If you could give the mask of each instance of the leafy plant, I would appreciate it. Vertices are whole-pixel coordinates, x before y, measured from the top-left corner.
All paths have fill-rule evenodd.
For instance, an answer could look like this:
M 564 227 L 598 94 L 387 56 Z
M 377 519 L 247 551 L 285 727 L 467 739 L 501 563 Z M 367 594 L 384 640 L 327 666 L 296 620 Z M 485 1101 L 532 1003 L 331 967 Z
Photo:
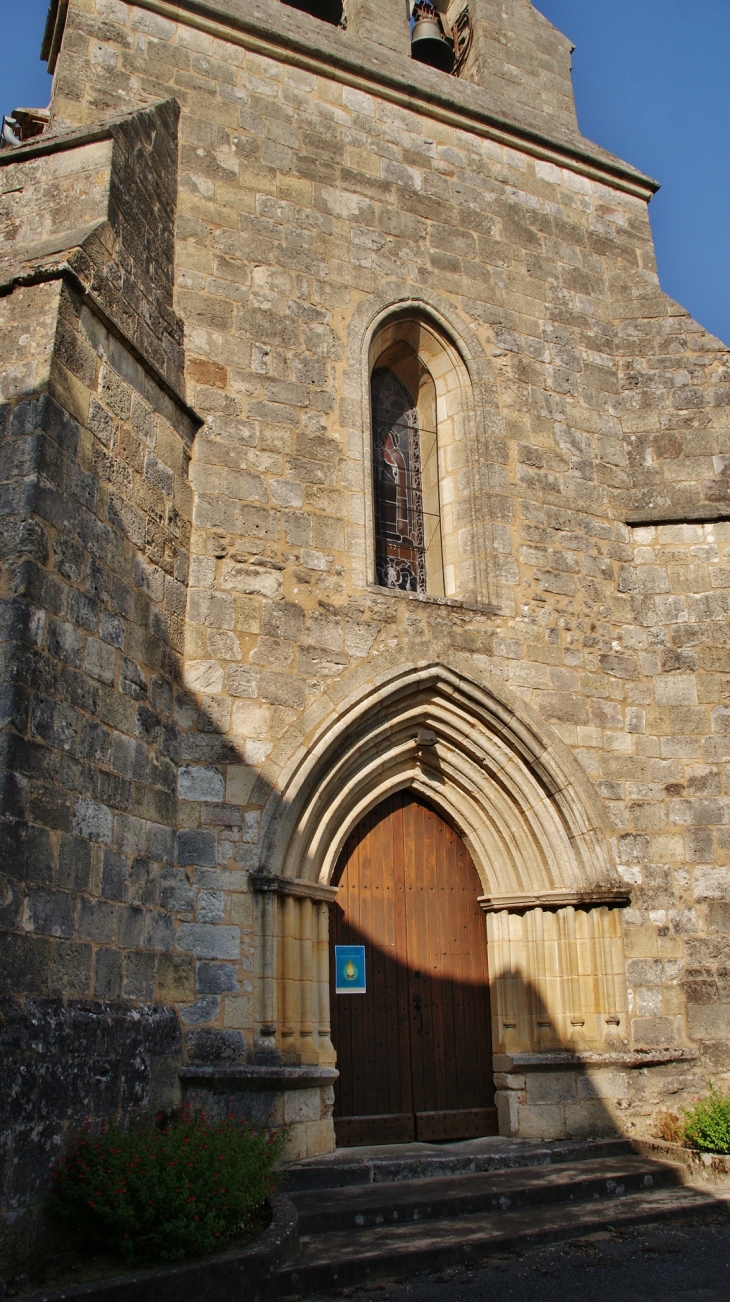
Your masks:
M 130 1125 L 112 1122 L 95 1135 L 87 1122 L 83 1134 L 73 1141 L 56 1168 L 48 1200 L 50 1214 L 67 1229 L 80 1244 L 117 1252 L 127 1264 L 152 1260 L 170 1262 L 220 1249 L 230 1237 L 249 1228 L 282 1174 L 273 1170 L 285 1143 L 285 1134 L 253 1128 L 230 1116 L 219 1124 L 210 1123 L 202 1113 L 186 1111 L 166 1123 L 161 1116 L 135 1119 Z
M 718 1154 L 730 1154 L 730 1094 L 723 1095 L 712 1088 L 707 1098 L 699 1099 L 692 1108 L 683 1109 L 685 1120 L 683 1126 L 684 1141 L 690 1146 L 701 1151 Z

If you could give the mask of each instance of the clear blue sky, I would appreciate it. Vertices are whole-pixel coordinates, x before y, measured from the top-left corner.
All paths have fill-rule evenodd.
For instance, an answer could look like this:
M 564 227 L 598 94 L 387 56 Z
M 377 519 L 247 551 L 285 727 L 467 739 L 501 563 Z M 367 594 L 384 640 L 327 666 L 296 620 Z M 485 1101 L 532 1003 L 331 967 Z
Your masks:
M 536 0 L 543 13 L 575 42 L 574 77 L 580 124 L 584 134 L 657 178 L 664 187 L 650 205 L 662 286 L 710 330 L 730 342 L 730 0 Z M 49 79 L 38 57 L 48 0 L 0 0 L 0 112 L 21 105 L 42 106 L 49 100 Z

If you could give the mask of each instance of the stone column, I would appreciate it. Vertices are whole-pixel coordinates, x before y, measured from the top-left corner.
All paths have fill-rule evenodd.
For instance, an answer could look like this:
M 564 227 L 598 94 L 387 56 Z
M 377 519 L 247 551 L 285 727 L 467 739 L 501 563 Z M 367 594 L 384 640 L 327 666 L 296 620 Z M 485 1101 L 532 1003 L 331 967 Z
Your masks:
M 281 1027 L 281 1050 L 285 1061 L 289 1061 L 298 1051 L 298 1040 L 300 997 L 299 982 L 299 921 L 298 917 L 299 903 L 293 896 L 283 897 L 281 906 L 282 914 L 283 1017 Z
M 320 1065 L 335 1065 L 336 1055 L 331 1039 L 330 1013 L 329 962 L 329 916 L 327 903 L 320 901 L 314 906 L 317 922 L 317 991 L 318 1013 L 318 1061 Z
M 257 903 L 257 1002 L 255 1044 L 255 1059 L 271 1060 L 279 1054 L 287 1065 L 334 1066 L 335 1055 L 330 1036 L 329 1001 L 329 940 L 328 907 L 337 889 L 255 873 L 251 880 Z
M 300 983 L 301 1001 L 300 1042 L 299 1049 L 301 1062 L 308 1064 L 318 1061 L 314 1042 L 314 1025 L 315 1013 L 313 980 L 315 976 L 313 969 L 313 944 L 312 925 L 313 904 L 311 899 L 304 898 L 300 904 Z
M 257 984 L 257 1010 L 254 1051 L 257 1058 L 260 1054 L 275 1056 L 279 1053 L 276 1041 L 277 1001 L 276 961 L 277 953 L 277 933 L 279 918 L 279 901 L 276 895 L 267 893 L 259 897 L 258 905 Z
M 624 967 L 621 909 L 599 904 L 587 908 L 578 900 L 558 908 L 522 907 L 519 913 L 504 910 L 487 913 L 496 1096 L 501 1134 L 526 1138 L 567 1138 L 586 1133 L 613 1133 L 615 1111 L 621 1104 L 596 1092 L 602 1089 L 625 1091 L 625 1078 L 612 1067 L 629 1054 L 627 994 Z M 608 1084 L 589 1080 L 589 1072 L 603 1071 Z

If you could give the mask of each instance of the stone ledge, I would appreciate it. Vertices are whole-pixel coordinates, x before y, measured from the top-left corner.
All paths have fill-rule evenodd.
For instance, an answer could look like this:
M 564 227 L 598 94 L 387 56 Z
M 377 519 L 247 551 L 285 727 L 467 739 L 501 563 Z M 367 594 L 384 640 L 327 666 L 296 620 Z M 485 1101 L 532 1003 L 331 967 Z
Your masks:
M 57 261 L 47 260 L 34 263 L 32 247 L 28 252 L 28 259 L 4 266 L 0 262 L 0 299 L 15 290 L 61 280 L 71 287 L 104 328 L 119 341 L 181 415 L 183 419 L 177 431 L 188 447 L 192 447 L 196 434 L 203 424 L 203 418 L 188 404 L 180 391 L 140 349 L 126 332 L 109 314 L 91 289 L 88 282 L 68 259 L 85 252 L 81 246 L 63 250 L 68 256 Z
M 389 588 L 375 583 L 366 583 L 366 590 L 377 596 L 390 597 L 400 601 L 404 600 L 429 605 L 478 613 L 491 616 L 499 616 L 501 612 L 499 607 L 493 603 L 485 602 L 481 603 L 427 593 L 407 591 Z
M 324 24 L 302 29 L 291 13 L 269 14 L 242 0 L 138 0 L 141 7 L 174 23 L 181 23 L 219 39 L 243 45 L 257 53 L 362 90 L 405 108 L 561 166 L 648 202 L 659 187 L 658 183 L 577 132 L 556 130 L 553 120 L 534 111 L 520 115 L 517 106 L 493 97 L 485 87 L 444 75 L 411 59 L 404 60 L 364 40 L 361 47 L 345 33 Z M 52 72 L 64 25 L 68 0 L 52 0 L 42 55 Z
M 706 504 L 698 503 L 689 509 L 680 507 L 675 509 L 671 507 L 648 508 L 644 511 L 629 514 L 626 523 L 628 527 L 637 529 L 653 525 L 657 527 L 690 524 L 709 524 L 730 522 L 730 514 L 711 503 Z
M 298 878 L 291 878 L 263 872 L 249 873 L 250 888 L 255 892 L 288 895 L 328 902 L 332 902 L 337 896 L 337 887 L 328 886 Z
M 575 1053 L 568 1051 L 558 1051 L 541 1053 L 531 1052 L 517 1052 L 513 1054 L 495 1054 L 493 1060 L 494 1072 L 508 1074 L 516 1070 L 537 1070 L 564 1067 L 592 1067 L 596 1068 L 623 1067 L 637 1069 L 677 1062 L 691 1062 L 700 1058 L 699 1050 L 692 1048 L 677 1048 L 661 1050 L 613 1052 L 602 1053 L 596 1052 Z
M 603 907 L 621 908 L 629 906 L 631 902 L 630 893 L 624 888 L 607 887 L 590 890 L 568 891 L 554 891 L 530 894 L 479 897 L 478 902 L 482 910 L 486 913 L 503 912 L 522 913 L 535 909 L 554 912 L 569 907 L 588 909 Z
M 17 164 L 35 158 L 78 148 L 93 143 L 112 138 L 114 125 L 123 122 L 125 118 L 135 116 L 133 112 L 104 119 L 98 123 L 65 129 L 61 132 L 44 134 L 20 145 L 0 150 L 0 166 Z
M 185 1083 L 218 1091 L 259 1090 L 291 1090 L 333 1085 L 340 1075 L 336 1068 L 309 1066 L 266 1066 L 244 1065 L 240 1066 L 187 1066 L 180 1069 L 178 1078 Z
M 273 1273 L 292 1259 L 299 1250 L 299 1228 L 297 1211 L 290 1199 L 281 1193 L 271 1196 L 272 1221 L 262 1234 L 245 1247 L 167 1267 L 162 1267 L 120 1275 L 83 1285 L 73 1285 L 40 1292 L 26 1298 L 24 1302 L 200 1302 L 215 1298 L 257 1298 L 266 1292 Z

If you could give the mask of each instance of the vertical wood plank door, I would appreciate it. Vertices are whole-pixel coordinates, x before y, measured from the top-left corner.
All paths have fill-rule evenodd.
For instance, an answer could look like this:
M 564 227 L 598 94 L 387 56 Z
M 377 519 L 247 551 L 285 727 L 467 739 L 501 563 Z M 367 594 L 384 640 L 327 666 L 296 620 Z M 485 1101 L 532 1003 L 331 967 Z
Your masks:
M 463 1139 L 497 1132 L 492 1070 L 486 927 L 478 902 L 481 889 L 477 871 L 459 835 L 432 809 L 405 791 L 385 800 L 360 822 L 343 848 L 332 883 L 340 887 L 331 911 L 332 968 L 331 973 L 332 1032 L 340 1075 L 335 1092 L 335 1127 L 338 1146 Z M 367 993 L 335 993 L 334 945 L 365 945 Z

